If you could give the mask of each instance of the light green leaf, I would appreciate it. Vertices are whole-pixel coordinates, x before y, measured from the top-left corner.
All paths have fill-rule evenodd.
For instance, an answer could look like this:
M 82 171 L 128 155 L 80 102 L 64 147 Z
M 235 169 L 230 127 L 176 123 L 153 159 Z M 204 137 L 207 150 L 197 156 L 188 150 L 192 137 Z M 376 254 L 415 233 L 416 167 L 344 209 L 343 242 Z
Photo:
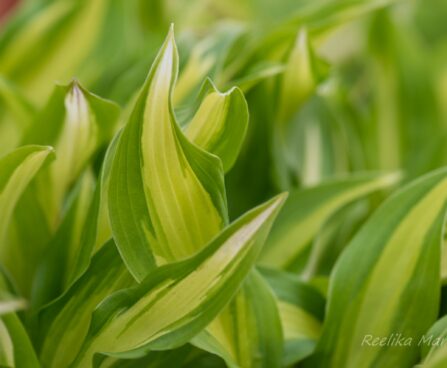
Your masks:
M 315 91 L 318 84 L 322 78 L 322 74 L 318 69 L 319 60 L 315 56 L 309 42 L 306 29 L 302 29 L 299 33 L 290 53 L 287 58 L 284 71 L 279 77 L 279 88 L 277 100 L 277 107 L 273 135 L 274 133 L 273 141 L 274 145 L 273 152 L 273 157 L 275 164 L 275 170 L 274 177 L 280 189 L 289 189 L 291 185 L 288 175 L 289 166 L 293 163 L 294 158 L 293 152 L 290 152 L 290 146 L 297 144 L 289 139 L 290 134 L 290 121 L 292 118 Z
M 237 158 L 246 134 L 248 121 L 248 108 L 244 97 L 241 91 L 237 88 L 233 88 L 224 93 L 219 92 L 209 79 L 202 89 L 202 101 L 197 111 L 185 129 L 185 134 L 188 139 L 203 149 L 217 156 L 221 159 L 224 171 L 230 170 Z
M 281 271 L 264 268 L 260 269 L 262 275 L 270 285 L 275 293 L 283 331 L 284 347 L 283 364 L 287 366 L 294 364 L 308 356 L 312 353 L 320 336 L 324 312 L 325 301 L 322 295 L 311 286 L 299 280 L 297 276 Z
M 274 226 L 261 256 L 261 264 L 285 269 L 293 268 L 308 247 L 310 243 L 322 226 L 331 215 L 344 206 L 351 202 L 378 190 L 386 188 L 395 183 L 399 176 L 395 174 L 386 175 L 364 174 L 359 174 L 348 178 L 335 180 L 310 188 L 292 191 Z
M 433 325 L 421 338 L 418 342 L 420 347 L 422 361 L 424 362 L 423 366 L 429 366 L 427 367 L 435 366 L 439 366 L 446 362 L 447 360 L 446 348 L 444 347 L 447 337 L 447 316 L 444 316 L 433 324 Z
M 309 96 L 314 92 L 318 82 L 321 78 L 318 74 L 315 64 L 317 63 L 309 42 L 306 29 L 301 29 L 298 35 L 290 53 L 286 61 L 284 72 L 280 76 L 280 87 L 278 97 L 278 104 L 277 117 L 279 125 L 287 123 Z
M 35 352 L 27 334 L 19 318 L 14 314 L 7 314 L 0 317 L 0 365 L 4 367 L 39 368 L 40 364 L 36 356 Z
M 15 206 L 21 195 L 27 186 L 47 159 L 52 151 L 52 147 L 36 146 L 25 146 L 17 149 L 0 159 L 0 212 L 2 215 L 0 222 L 0 243 L 2 243 L 0 250 L 3 262 L 8 256 L 4 253 L 8 251 L 4 244 L 4 240 L 9 223 Z
M 44 308 L 39 314 L 39 319 L 36 331 L 36 342 L 39 347 L 39 357 L 45 367 L 67 367 L 76 355 L 87 333 L 93 311 L 97 305 L 107 296 L 119 289 L 133 285 L 134 281 L 124 265 L 117 251 L 114 242 L 110 241 L 100 249 L 92 259 L 87 271 L 73 284 L 67 292 L 55 301 Z
M 217 157 L 206 152 L 191 143 L 185 138 L 176 121 L 172 110 L 171 97 L 177 74 L 178 57 L 172 29 L 154 62 L 129 120 L 120 137 L 112 165 L 109 188 L 109 212 L 113 234 L 127 267 L 137 280 L 142 280 L 154 266 L 190 256 L 200 249 L 227 223 L 226 206 L 222 164 Z
M 329 289 L 327 313 L 321 338 L 318 345 L 314 359 L 309 362 L 309 367 L 335 367 L 410 366 L 416 363 L 419 353 L 418 343 L 413 343 L 403 349 L 399 345 L 388 344 L 384 346 L 372 345 L 370 341 L 376 337 L 389 337 L 393 334 L 399 334 L 417 342 L 437 317 L 440 292 L 440 261 L 441 239 L 447 200 L 447 171 L 443 169 L 425 176 L 410 184 L 387 200 L 372 216 L 356 235 L 341 256 L 331 276 Z
M 29 276 L 34 279 L 32 294 L 32 307 L 36 309 L 49 302 L 63 293 L 68 287 L 71 281 L 71 276 L 74 271 L 75 260 L 83 245 L 81 241 L 84 230 L 86 224 L 93 222 L 93 218 L 88 218 L 88 212 L 93 195 L 94 187 L 94 178 L 91 171 L 87 170 L 82 176 L 71 193 L 65 204 L 66 210 L 62 221 L 56 232 L 46 246 L 36 273 L 37 274 Z
M 94 315 L 87 339 L 73 366 L 78 367 L 90 366 L 94 353 L 99 352 L 122 357 L 136 357 L 151 349 L 158 350 L 168 349 L 182 345 L 207 325 L 231 299 L 250 270 L 258 255 L 272 223 L 286 196 L 280 195 L 251 211 L 225 229 L 205 248 L 195 256 L 185 261 L 164 266 L 154 271 L 140 284 L 134 288 L 117 292 L 100 304 Z
M 208 73 L 215 62 L 214 56 L 207 53 L 210 44 L 209 40 L 206 39 L 194 46 L 190 53 L 189 58 L 181 73 L 176 85 L 173 100 L 174 107 L 178 105 L 185 100 L 202 81 Z
M 247 277 L 241 289 L 236 295 L 228 306 L 222 310 L 218 317 L 207 326 L 206 330 L 198 335 L 192 340 L 193 344 L 205 350 L 216 354 L 222 357 L 230 367 L 280 367 L 283 349 L 282 329 L 275 298 L 266 281 L 254 269 Z
M 32 125 L 25 135 L 23 143 L 36 142 L 54 146 L 57 153 L 56 159 L 39 182 L 39 190 L 38 197 L 48 215 L 48 221 L 53 228 L 57 225 L 60 219 L 61 206 L 70 187 L 85 168 L 92 156 L 112 137 L 119 112 L 118 107 L 114 104 L 90 93 L 81 87 L 75 80 L 68 86 L 57 86 L 45 107 L 40 111 Z

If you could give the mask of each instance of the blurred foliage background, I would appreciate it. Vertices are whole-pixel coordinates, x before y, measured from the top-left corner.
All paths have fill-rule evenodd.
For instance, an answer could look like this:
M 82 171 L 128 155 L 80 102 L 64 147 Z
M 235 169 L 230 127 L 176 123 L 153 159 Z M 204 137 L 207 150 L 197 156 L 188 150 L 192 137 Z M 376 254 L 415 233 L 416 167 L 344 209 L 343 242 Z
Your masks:
M 31 197 L 27 191 L 14 216 L 17 224 L 17 243 L 36 244 L 36 255 L 27 260 L 33 267 L 25 266 L 24 295 L 29 296 L 36 265 L 46 260 L 41 249 L 68 242 L 62 235 L 75 216 L 77 201 L 89 203 L 94 180 L 99 176 L 100 166 L 111 138 L 126 121 L 156 53 L 173 22 L 180 56 L 180 71 L 173 98 L 177 120 L 185 126 L 197 110 L 208 77 L 222 92 L 238 85 L 246 96 L 249 110 L 248 133 L 235 165 L 224 175 L 231 220 L 281 191 L 291 191 L 292 202 L 278 219 L 267 246 L 281 238 L 282 224 L 288 225 L 288 215 L 292 214 L 303 229 L 309 228 L 308 216 L 316 227 L 294 241 L 299 250 L 277 268 L 294 272 L 325 294 L 329 274 L 342 249 L 388 193 L 369 193 L 383 185 L 347 195 L 343 190 L 363 185 L 365 178 L 323 187 L 329 181 L 364 172 L 400 172 L 404 183 L 447 163 L 447 0 L 225 0 L 19 0 L 0 0 L 0 157 L 25 143 L 53 144 L 63 120 L 63 97 L 68 87 L 54 87 L 55 83 L 65 85 L 76 78 L 92 105 L 102 105 L 87 90 L 118 103 L 123 110 L 106 117 L 98 106 L 98 118 L 105 126 L 119 115 L 119 123 L 102 134 L 91 153 L 78 143 L 79 137 L 73 139 L 79 161 L 64 177 L 55 175 L 61 192 L 49 217 L 53 220 L 48 229 L 35 220 L 44 217 L 29 205 Z M 275 257 L 264 256 L 260 263 L 274 263 L 283 255 L 279 246 Z M 322 319 L 324 303 L 318 293 L 317 319 Z M 447 253 L 444 245 L 443 280 L 447 280 Z M 324 205 L 338 195 L 344 198 L 331 207 Z M 95 165 L 92 171 L 84 171 L 92 154 Z M 447 309 L 445 286 L 442 311 Z M 306 348 L 300 359 L 312 349 Z M 43 295 L 49 300 L 56 295 Z
M 55 82 L 66 82 L 75 76 L 89 90 L 118 102 L 126 109 L 144 79 L 148 68 L 171 22 L 175 24 L 181 59 L 181 72 L 175 92 L 175 102 L 179 119 L 184 121 L 193 113 L 183 106 L 191 106 L 204 79 L 209 76 L 221 90 L 239 84 L 246 94 L 250 110 L 250 131 L 240 158 L 226 179 L 232 216 L 236 216 L 279 190 L 312 185 L 334 176 L 356 171 L 402 169 L 408 179 L 446 164 L 447 90 L 447 4 L 444 0 L 406 1 L 372 0 L 301 1 L 233 0 L 226 1 L 204 0 L 179 1 L 139 0 L 23 0 L 19 2 L 2 2 L 2 17 L 0 43 L 0 153 L 5 153 L 18 144 L 22 131 L 26 128 L 27 114 L 44 104 Z M 19 107 L 9 94 L 21 95 L 23 103 Z

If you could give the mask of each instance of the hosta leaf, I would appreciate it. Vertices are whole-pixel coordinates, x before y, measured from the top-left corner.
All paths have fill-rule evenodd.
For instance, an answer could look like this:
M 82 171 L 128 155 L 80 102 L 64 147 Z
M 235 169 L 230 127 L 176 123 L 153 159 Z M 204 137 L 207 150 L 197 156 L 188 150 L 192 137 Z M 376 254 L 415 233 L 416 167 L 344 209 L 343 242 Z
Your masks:
M 81 239 L 86 224 L 94 222 L 94 218 L 87 217 L 94 190 L 94 179 L 91 171 L 87 170 L 82 176 L 65 204 L 66 208 L 63 220 L 52 238 L 47 245 L 34 279 L 32 295 L 32 300 L 33 308 L 37 308 L 59 296 L 62 292 L 68 288 L 75 265 L 76 258 L 82 246 Z
M 108 214 L 107 197 L 112 158 L 114 155 L 119 135 L 118 133 L 109 146 L 105 155 L 95 189 L 94 195 L 88 210 L 87 219 L 82 231 L 79 247 L 75 255 L 72 259 L 73 271 L 67 275 L 69 284 L 76 279 L 87 269 L 91 256 L 99 250 L 112 236 Z
M 206 39 L 199 43 L 192 49 L 187 62 L 183 69 L 181 74 L 177 82 L 173 98 L 173 104 L 177 105 L 185 100 L 191 93 L 201 82 L 208 73 L 215 62 L 214 56 L 206 53 L 209 43 Z
M 301 360 L 305 357 L 311 354 L 315 347 L 321 332 L 325 301 L 321 294 L 311 286 L 299 280 L 295 275 L 272 269 L 261 268 L 261 272 L 274 291 L 281 321 L 284 339 L 284 349 L 283 364 L 288 366 Z
M 196 113 L 185 129 L 185 134 L 187 138 L 198 146 L 220 158 L 225 172 L 231 169 L 238 155 L 247 131 L 248 117 L 248 111 L 245 99 L 241 91 L 237 88 L 233 88 L 224 93 L 219 92 L 209 79 L 203 88 L 203 99 Z
M 423 366 L 428 366 L 428 367 L 445 365 L 445 362 L 447 362 L 447 355 L 445 347 L 444 347 L 447 336 L 447 317 L 444 316 L 433 324 L 433 325 L 424 335 L 418 342 L 420 346 L 421 354 L 422 359 L 425 364 Z
M 275 179 L 281 189 L 288 189 L 292 183 L 288 177 L 288 169 L 289 161 L 293 161 L 294 157 L 290 157 L 293 153 L 289 152 L 290 146 L 296 143 L 295 141 L 291 142 L 289 125 L 292 118 L 306 101 L 314 92 L 319 82 L 322 78 L 322 74 L 318 69 L 319 60 L 313 55 L 313 51 L 309 42 L 306 30 L 302 29 L 299 33 L 285 64 L 285 70 L 279 77 L 279 86 L 276 117 L 274 128 L 274 143 L 275 145 L 273 153 L 276 166 L 276 174 Z
M 161 350 L 176 347 L 185 343 L 207 325 L 219 312 L 235 293 L 250 270 L 261 248 L 272 222 L 286 196 L 280 195 L 251 211 L 225 229 L 205 248 L 195 256 L 185 261 L 164 266 L 154 271 L 140 284 L 134 288 L 123 290 L 113 295 L 100 304 L 95 312 L 87 339 L 73 366 L 89 366 L 95 351 L 113 355 L 135 357 L 149 350 Z
M 178 58 L 172 29 L 153 64 L 130 118 L 121 135 L 112 165 L 109 188 L 109 211 L 113 234 L 125 263 L 137 280 L 142 280 L 155 265 L 187 257 L 203 247 L 227 222 L 225 192 L 223 182 L 223 171 L 221 162 L 217 157 L 206 152 L 191 143 L 185 138 L 176 121 L 172 109 L 171 96 L 177 73 Z
M 40 364 L 37 358 L 26 331 L 23 326 L 19 318 L 14 314 L 7 314 L 0 317 L 0 366 L 4 367 L 39 368 Z
M 350 178 L 335 180 L 310 188 L 292 191 L 271 232 L 260 260 L 262 264 L 284 269 L 296 267 L 294 266 L 309 244 L 321 227 L 331 215 L 344 206 L 353 201 L 373 192 L 387 187 L 395 183 L 398 178 L 395 174 L 387 175 L 361 174 Z
M 26 91 L 29 98 L 37 102 L 43 102 L 51 90 L 51 83 L 56 80 L 66 81 L 73 76 L 79 66 L 93 48 L 100 32 L 108 2 L 104 0 L 96 0 L 88 1 L 75 1 L 52 2 L 40 9 L 37 13 L 31 12 L 29 17 L 24 17 L 18 26 L 0 38 L 0 73 L 19 83 Z M 42 47 L 46 49 L 42 53 Z
M 226 360 L 228 367 L 279 367 L 282 359 L 283 345 L 281 324 L 275 299 L 273 294 L 265 280 L 256 271 L 252 271 L 247 278 L 241 289 L 226 308 L 209 324 L 204 332 L 198 335 L 192 340 L 193 344 L 207 351 L 213 352 Z
M 284 72 L 280 76 L 280 87 L 278 95 L 278 122 L 281 124 L 287 123 L 299 108 L 314 91 L 321 76 L 320 77 L 316 66 L 317 62 L 312 50 L 308 39 L 308 35 L 306 30 L 302 29 L 299 33 L 290 53 L 286 61 Z
M 254 66 L 242 77 L 231 82 L 235 85 L 239 86 L 240 89 L 245 93 L 249 92 L 253 88 L 259 83 L 270 78 L 278 75 L 284 72 L 285 68 L 281 63 L 266 63 L 262 62 Z
M 67 191 L 95 153 L 111 138 L 115 126 L 119 111 L 118 107 L 114 104 L 90 93 L 81 87 L 75 80 L 69 86 L 56 86 L 55 90 L 47 104 L 37 116 L 24 138 L 24 143 L 35 142 L 54 146 L 58 156 L 55 161 L 48 169 L 45 176 L 39 182 L 39 198 L 47 212 L 49 221 L 53 227 L 57 224 L 60 214 L 60 207 L 66 195 Z
M 114 242 L 110 241 L 99 250 L 97 254 L 93 257 L 88 269 L 70 288 L 64 295 L 46 307 L 40 312 L 36 340 L 39 346 L 39 356 L 45 367 L 67 367 L 76 355 L 87 333 L 93 310 L 104 298 L 117 290 L 134 284 L 134 280 L 127 270 L 118 254 Z
M 203 365 L 200 365 L 201 360 L 208 357 L 215 358 L 212 362 L 214 363 L 218 358 L 199 350 L 188 344 L 187 344 L 179 348 L 163 351 L 150 351 L 145 357 L 137 359 L 119 359 L 111 357 L 105 357 L 99 364 L 95 364 L 95 367 L 100 368 L 139 368 L 143 367 L 150 368 L 183 367 L 199 368 Z M 210 366 L 205 364 L 204 368 Z M 219 365 L 216 367 L 221 367 L 223 365 Z
M 0 249 L 0 253 L 3 261 L 10 265 L 9 262 L 14 258 L 14 254 L 17 250 L 12 250 L 5 247 L 4 240 L 7 228 L 10 222 L 12 213 L 17 202 L 29 183 L 48 158 L 52 151 L 51 147 L 37 146 L 25 146 L 15 150 L 0 159 L 0 212 L 2 215 L 0 222 L 0 241 L 2 245 Z M 15 258 L 13 262 L 18 261 Z M 15 263 L 15 267 L 19 266 Z
M 402 348 L 394 343 L 383 346 L 372 345 L 367 342 L 376 337 L 385 337 L 396 334 L 418 341 L 435 319 L 437 315 L 440 291 L 440 260 L 441 240 L 447 197 L 447 171 L 443 169 L 425 176 L 409 185 L 387 200 L 372 216 L 356 235 L 348 246 L 336 265 L 331 277 L 329 289 L 327 313 L 321 338 L 317 347 L 315 358 L 309 362 L 310 367 L 334 367 L 409 366 L 415 363 L 419 352 L 417 343 Z

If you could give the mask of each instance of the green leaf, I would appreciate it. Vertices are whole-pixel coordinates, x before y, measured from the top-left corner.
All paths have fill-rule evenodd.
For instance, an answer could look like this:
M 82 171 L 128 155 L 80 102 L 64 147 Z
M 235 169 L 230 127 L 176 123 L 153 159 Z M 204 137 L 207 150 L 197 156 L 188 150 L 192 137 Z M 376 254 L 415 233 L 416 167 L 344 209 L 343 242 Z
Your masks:
M 266 237 L 272 222 L 284 200 L 286 195 L 280 195 L 251 211 L 225 229 L 205 248 L 195 256 L 185 261 L 164 266 L 154 271 L 140 284 L 134 288 L 123 290 L 114 294 L 101 303 L 94 315 L 87 339 L 73 366 L 90 366 L 94 353 L 99 352 L 122 357 L 136 357 L 149 350 L 162 350 L 180 346 L 189 340 L 215 318 L 220 311 L 236 292 L 253 265 Z
M 325 301 L 322 295 L 311 286 L 298 279 L 296 275 L 291 274 L 281 271 L 264 268 L 260 269 L 262 275 L 274 290 L 282 326 L 284 342 L 284 353 L 282 361 L 284 365 L 288 366 L 296 363 L 312 353 L 318 341 L 321 331 L 324 312 Z
M 39 348 L 39 357 L 45 367 L 67 367 L 76 355 L 87 333 L 93 311 L 97 305 L 107 296 L 119 289 L 133 285 L 134 281 L 124 265 L 117 251 L 114 242 L 110 241 L 99 250 L 92 259 L 87 271 L 74 283 L 66 293 L 40 311 L 36 333 L 35 341 Z
M 93 222 L 88 216 L 88 212 L 94 189 L 94 179 L 91 171 L 87 170 L 82 176 L 70 195 L 65 206 L 66 208 L 63 220 L 54 235 L 46 246 L 42 259 L 34 276 L 34 280 L 32 294 L 31 298 L 32 302 L 32 307 L 36 309 L 52 300 L 63 293 L 67 289 L 70 284 L 75 265 L 74 261 L 83 245 L 81 241 L 84 230 L 86 224 Z
M 188 141 L 183 134 L 175 119 L 171 102 L 172 90 L 176 79 L 178 67 L 178 57 L 172 29 L 154 62 L 128 122 L 120 137 L 112 165 L 109 188 L 109 212 L 113 234 L 127 267 L 137 280 L 142 280 L 154 266 L 190 256 L 200 249 L 227 223 L 226 206 L 222 164 L 218 158 L 202 150 Z
M 37 146 L 25 146 L 15 150 L 0 159 L 0 212 L 2 215 L 0 222 L 0 242 L 2 245 L 0 249 L 1 258 L 8 266 L 15 263 L 18 259 L 13 256 L 17 250 L 10 249 L 4 245 L 4 240 L 12 214 L 16 204 L 24 190 L 53 151 L 51 147 Z
M 447 337 L 447 316 L 444 316 L 433 324 L 433 325 L 423 336 L 418 342 L 420 346 L 421 353 L 421 357 L 424 363 L 424 367 L 426 366 L 431 367 L 432 365 L 435 366 L 447 361 L 447 355 L 445 351 L 445 340 Z
M 441 238 L 447 199 L 447 171 L 443 169 L 425 176 L 410 184 L 387 200 L 372 216 L 356 235 L 340 258 L 331 276 L 329 291 L 327 312 L 322 335 L 318 345 L 314 359 L 309 362 L 309 367 L 342 367 L 401 366 L 409 366 L 415 364 L 419 353 L 417 344 L 412 344 L 404 349 L 394 343 L 383 346 L 372 345 L 371 340 L 377 337 L 388 337 L 395 333 L 417 342 L 435 320 L 438 310 L 440 287 L 440 260 Z
M 274 295 L 266 281 L 254 269 L 247 277 L 241 289 L 235 296 L 229 305 L 223 309 L 217 318 L 207 326 L 206 330 L 192 339 L 193 344 L 205 350 L 216 354 L 222 357 L 230 367 L 281 367 L 283 344 L 281 323 Z
M 52 145 L 57 153 L 56 160 L 46 171 L 44 176 L 39 180 L 38 197 L 48 215 L 49 222 L 53 229 L 58 224 L 60 217 L 61 206 L 70 187 L 88 164 L 93 155 L 109 141 L 113 134 L 119 113 L 119 109 L 115 104 L 90 93 L 81 87 L 75 80 L 70 85 L 64 86 L 57 85 L 47 104 L 39 113 L 25 135 L 23 143 L 36 142 L 40 144 Z
M 396 182 L 398 175 L 359 174 L 345 179 L 332 180 L 318 186 L 292 191 L 273 228 L 260 259 L 261 264 L 286 269 L 293 268 L 317 233 L 331 215 L 344 206 L 351 202 L 378 190 L 386 188 Z
M 40 364 L 37 358 L 26 331 L 23 326 L 19 318 L 14 314 L 8 314 L 0 317 L 0 365 L 6 367 L 40 368 Z
M 73 271 L 67 276 L 69 285 L 85 272 L 90 262 L 91 256 L 97 252 L 112 236 L 108 213 L 108 204 L 107 197 L 112 159 L 114 155 L 119 137 L 119 132 L 110 144 L 106 152 L 97 182 L 93 198 L 88 209 L 87 220 L 83 228 L 79 246 L 75 256 L 72 259 Z
M 185 129 L 185 134 L 188 139 L 203 149 L 217 156 L 221 159 L 223 166 L 225 172 L 229 171 L 234 164 L 237 158 L 246 134 L 248 122 L 248 108 L 244 97 L 241 91 L 237 88 L 233 88 L 224 93 L 219 92 L 209 79 L 202 89 L 202 101 L 197 111 Z

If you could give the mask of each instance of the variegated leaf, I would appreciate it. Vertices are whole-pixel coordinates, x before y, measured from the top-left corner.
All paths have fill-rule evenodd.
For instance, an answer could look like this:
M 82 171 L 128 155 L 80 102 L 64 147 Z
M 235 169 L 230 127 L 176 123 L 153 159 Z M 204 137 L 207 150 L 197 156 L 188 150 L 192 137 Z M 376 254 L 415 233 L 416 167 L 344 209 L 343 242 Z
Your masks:
M 411 340 L 418 341 L 435 319 L 437 315 L 440 291 L 440 261 L 441 239 L 447 200 L 447 171 L 443 169 L 425 176 L 408 185 L 386 201 L 373 215 L 355 236 L 340 258 L 331 276 L 329 289 L 327 313 L 321 338 L 314 357 L 309 363 L 308 367 L 336 367 L 409 366 L 416 363 L 419 352 L 417 343 L 407 345 L 403 350 L 399 345 L 393 344 L 377 345 L 372 343 L 373 339 L 399 335 Z
M 123 357 L 136 357 L 149 350 L 161 350 L 181 346 L 206 326 L 215 317 L 236 292 L 253 265 L 266 237 L 272 222 L 286 196 L 280 195 L 249 212 L 221 232 L 209 245 L 196 255 L 185 261 L 164 266 L 154 271 L 138 286 L 115 293 L 100 304 L 94 314 L 88 336 L 72 367 L 85 367 L 91 365 L 93 355 L 97 352 Z

